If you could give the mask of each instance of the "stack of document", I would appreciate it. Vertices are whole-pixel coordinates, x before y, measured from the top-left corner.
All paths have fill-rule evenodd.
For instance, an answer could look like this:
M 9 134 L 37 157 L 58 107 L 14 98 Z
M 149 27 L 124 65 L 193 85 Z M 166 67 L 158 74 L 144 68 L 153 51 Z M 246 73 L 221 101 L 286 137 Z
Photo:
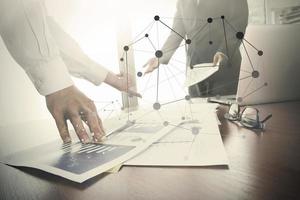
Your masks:
M 229 164 L 220 134 L 218 125 L 220 124 L 216 114 L 217 104 L 201 104 L 191 104 L 191 115 L 176 125 L 173 124 L 174 128 L 163 137 L 151 145 L 147 150 L 125 163 L 125 165 L 144 166 L 202 166 L 223 165 L 227 165 Z M 170 117 L 177 117 L 176 109 L 171 109 L 167 111 L 166 110 L 164 118 L 170 121 L 169 127 L 171 122 L 177 120 Z
M 109 132 L 108 139 L 104 142 L 100 144 L 81 144 L 79 141 L 68 144 L 61 144 L 61 140 L 56 140 L 42 145 L 36 146 L 2 157 L 1 162 L 9 165 L 35 168 L 81 183 L 95 176 L 104 172 L 117 172 L 122 165 L 133 166 L 196 166 L 229 165 L 218 127 L 219 122 L 216 115 L 217 104 L 198 103 L 193 99 L 190 101 L 178 102 L 171 105 L 163 106 L 159 111 L 151 109 L 147 110 L 143 109 L 130 113 L 123 113 L 105 122 L 106 128 Z M 180 108 L 184 108 L 184 113 L 179 112 Z

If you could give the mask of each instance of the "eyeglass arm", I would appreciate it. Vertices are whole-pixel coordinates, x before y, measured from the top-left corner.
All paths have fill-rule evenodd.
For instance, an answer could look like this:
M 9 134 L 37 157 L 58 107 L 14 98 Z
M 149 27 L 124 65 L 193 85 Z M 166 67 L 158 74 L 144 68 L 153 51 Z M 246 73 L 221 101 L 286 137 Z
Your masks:
M 271 118 L 272 118 L 272 114 L 269 114 L 265 119 L 260 122 L 263 123 L 265 122 Z

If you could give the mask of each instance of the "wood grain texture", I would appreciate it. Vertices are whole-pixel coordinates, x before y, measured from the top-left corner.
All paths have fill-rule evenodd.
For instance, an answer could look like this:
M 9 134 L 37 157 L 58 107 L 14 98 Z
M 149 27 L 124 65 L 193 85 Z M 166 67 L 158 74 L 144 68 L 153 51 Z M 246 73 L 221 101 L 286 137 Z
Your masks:
M 229 170 L 225 167 L 181 168 L 153 167 L 124 167 L 118 174 L 102 175 L 98 176 L 82 184 L 77 184 L 37 170 L 26 168 L 15 168 L 0 164 L 0 199 L 6 199 L 10 200 L 19 199 L 25 200 L 46 199 L 87 200 L 91 199 L 142 200 L 146 199 L 185 200 L 203 199 L 242 200 L 247 199 L 251 200 L 284 199 L 300 199 L 300 193 L 299 189 L 300 183 L 300 102 L 291 102 L 258 106 L 262 117 L 272 112 L 273 118 L 268 122 L 265 132 L 248 130 L 226 120 L 222 117 L 227 108 L 221 107 L 219 114 L 222 124 L 220 128 L 223 140 L 230 162 Z

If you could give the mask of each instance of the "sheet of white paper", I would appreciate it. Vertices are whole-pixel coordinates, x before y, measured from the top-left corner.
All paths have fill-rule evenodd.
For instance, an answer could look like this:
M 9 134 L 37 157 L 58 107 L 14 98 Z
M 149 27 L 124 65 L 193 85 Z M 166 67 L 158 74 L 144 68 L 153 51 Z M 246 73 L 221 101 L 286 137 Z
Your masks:
M 201 104 L 195 105 L 192 107 L 194 119 L 192 120 L 183 122 L 160 140 L 152 145 L 144 152 L 125 163 L 125 165 L 146 166 L 201 166 L 224 165 L 229 165 L 229 163 L 223 144 L 218 127 L 218 121 L 216 115 L 216 107 L 212 106 L 209 104 Z
M 218 65 L 216 66 L 212 63 L 202 63 L 204 64 L 199 64 L 194 66 L 192 70 L 189 66 L 187 69 L 187 74 L 185 83 L 185 87 L 188 87 L 193 85 L 206 79 L 215 73 L 219 70 L 219 66 Z
M 151 144 L 158 140 L 175 127 L 166 127 L 161 124 L 163 123 L 152 123 L 148 124 L 140 122 L 130 123 L 125 130 L 121 130 L 114 132 L 108 136 L 108 140 L 100 144 L 82 144 L 79 142 L 75 142 L 68 144 L 62 144 L 60 140 L 58 140 L 34 147 L 18 152 L 9 155 L 2 158 L 0 162 L 15 166 L 20 166 L 36 168 L 80 183 L 93 177 L 109 170 L 119 165 L 143 151 L 147 149 Z M 151 118 L 158 118 L 154 114 L 149 116 Z M 121 126 L 120 122 L 118 122 L 118 126 L 113 126 L 116 127 Z M 110 119 L 114 121 L 119 121 L 116 119 Z M 15 136 L 20 133 L 14 133 Z

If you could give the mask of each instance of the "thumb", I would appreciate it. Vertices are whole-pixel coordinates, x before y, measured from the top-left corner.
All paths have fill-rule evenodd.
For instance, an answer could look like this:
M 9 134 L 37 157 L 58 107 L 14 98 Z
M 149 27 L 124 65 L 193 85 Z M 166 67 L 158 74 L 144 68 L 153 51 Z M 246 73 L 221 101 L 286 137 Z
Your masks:
M 115 75 L 118 77 L 123 77 L 125 75 L 123 74 L 125 73 L 121 72 Z
M 219 61 L 219 56 L 220 55 L 216 54 L 213 59 L 213 63 L 215 67 L 218 63 Z
M 142 95 L 139 93 L 132 90 L 128 90 L 128 94 L 134 96 L 141 98 L 142 98 Z
M 149 65 L 149 61 L 145 63 L 142 67 L 143 68 L 147 67 Z

